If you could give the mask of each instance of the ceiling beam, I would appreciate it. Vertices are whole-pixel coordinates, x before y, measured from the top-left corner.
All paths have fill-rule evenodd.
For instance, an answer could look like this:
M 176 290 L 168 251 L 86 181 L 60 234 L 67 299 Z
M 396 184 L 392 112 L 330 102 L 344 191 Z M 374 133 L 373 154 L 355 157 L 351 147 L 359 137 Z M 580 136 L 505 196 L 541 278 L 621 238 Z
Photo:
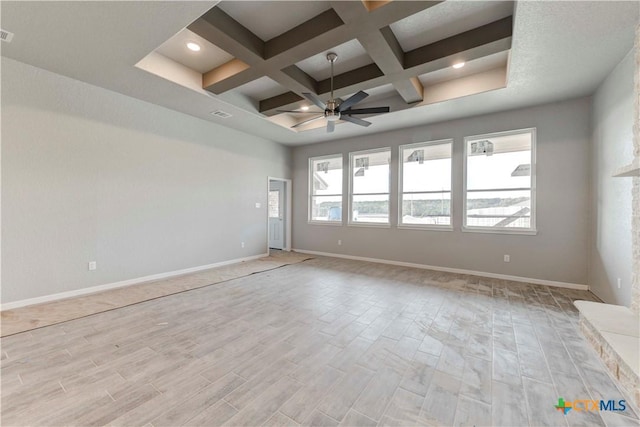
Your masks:
M 245 27 L 240 24 L 219 8 L 215 7 L 187 27 L 191 31 L 225 51 L 230 53 L 234 56 L 234 60 L 238 60 L 247 65 L 247 67 L 233 67 L 229 65 L 233 60 L 209 71 L 203 75 L 203 88 L 214 93 L 219 94 L 261 77 L 264 73 L 256 66 L 261 63 L 264 53 L 264 42 Z
M 400 73 L 403 69 L 404 53 L 397 39 L 388 25 L 380 29 L 363 27 L 362 22 L 366 23 L 371 10 L 381 7 L 375 1 L 373 9 L 371 2 L 343 1 L 333 1 L 332 6 L 345 23 L 354 27 L 358 33 L 357 39 L 374 62 L 384 74 Z M 407 103 L 412 103 L 422 101 L 424 89 L 418 79 L 411 77 L 405 80 L 393 82 L 394 88 Z M 428 6 L 435 6 L 438 2 L 430 2 Z
M 469 61 L 493 54 L 506 51 L 511 48 L 512 34 L 512 17 L 508 17 L 468 31 L 421 47 L 408 52 L 404 53 L 403 66 L 385 74 L 377 64 L 372 64 L 334 76 L 334 95 L 342 97 L 358 91 L 387 84 L 393 84 L 397 91 L 406 91 L 406 100 L 413 93 L 423 90 L 417 76 L 450 67 L 457 58 Z M 277 114 L 277 109 L 291 109 L 300 107 L 295 105 L 295 101 L 278 104 L 292 98 L 274 97 L 260 102 L 260 113 L 268 116 Z M 330 91 L 330 83 L 328 78 L 317 83 L 317 95 L 326 96 Z
M 248 67 L 236 69 L 236 73 L 230 73 L 228 65 L 224 64 L 206 73 L 203 82 L 203 88 L 215 94 L 220 94 L 264 76 L 269 77 L 291 91 L 299 93 L 315 90 L 316 81 L 293 65 L 298 61 L 296 56 L 292 56 L 290 52 L 299 51 L 297 56 L 305 57 L 300 50 L 307 43 L 325 34 L 330 30 L 343 25 L 343 23 L 332 8 L 298 26 L 269 41 L 265 42 L 219 8 L 215 7 L 189 26 L 188 29 L 224 50 L 248 65 Z
M 376 7 L 369 13 L 363 2 L 352 2 L 359 4 L 368 15 L 354 18 L 352 24 L 346 25 L 337 12 L 332 8 L 314 17 L 302 24 L 266 42 L 262 40 L 241 24 L 217 7 L 213 8 L 187 28 L 250 66 L 243 69 L 238 68 L 235 74 L 229 73 L 229 67 L 212 70 L 206 74 L 204 89 L 216 94 L 220 94 L 254 80 L 259 76 L 267 76 L 289 90 L 299 94 L 310 91 L 315 91 L 316 82 L 309 76 L 290 68 L 296 63 L 316 54 L 325 52 L 330 49 L 353 39 L 355 31 L 363 31 L 366 22 L 366 30 L 384 28 L 392 23 L 425 9 L 440 2 L 434 1 L 395 1 L 374 3 Z
M 202 79 L 202 85 L 204 89 L 218 83 L 218 90 L 221 90 L 225 88 L 233 88 L 243 84 L 245 78 L 249 75 L 253 76 L 253 79 L 257 79 L 261 77 L 260 70 L 250 67 L 250 65 L 236 58 L 235 58 L 219 66 L 210 71 L 203 74 Z
M 264 42 L 249 30 L 227 14 L 218 7 L 213 7 L 199 19 L 190 24 L 187 28 L 218 47 L 230 53 L 236 58 L 241 60 L 249 65 L 253 65 L 264 57 Z
M 305 42 L 313 39 L 333 30 L 338 27 L 342 26 L 344 23 L 333 9 L 329 9 L 324 12 L 299 25 L 288 31 L 270 40 L 265 43 L 265 59 L 271 58 L 277 55 L 292 49 L 301 42 Z
M 357 92 L 361 88 L 363 83 L 370 82 L 375 79 L 383 79 L 385 75 L 376 64 L 371 64 L 339 74 L 334 76 L 334 91 L 341 91 L 341 94 L 345 94 L 345 88 L 354 88 L 353 92 Z M 318 94 L 326 94 L 330 93 L 331 87 L 331 78 L 328 78 L 318 82 Z M 370 87 L 368 84 L 366 88 Z
M 417 102 L 421 102 L 423 100 L 424 88 L 418 77 L 414 76 L 404 80 L 399 81 L 392 83 L 394 88 L 403 99 L 407 103 L 409 104 Z
M 418 79 L 419 75 L 448 67 L 457 56 L 466 61 L 510 49 L 512 30 L 512 16 L 404 53 L 389 25 L 440 3 L 440 1 L 393 1 L 389 2 L 333 1 L 331 9 L 266 42 L 262 40 L 216 6 L 187 28 L 231 54 L 235 59 L 214 69 L 203 75 L 203 87 L 210 92 L 220 94 L 265 76 L 277 82 L 289 91 L 260 102 L 260 113 L 273 116 L 279 108 L 294 109 L 301 106 L 302 92 L 312 92 L 324 97 L 330 92 L 330 79 L 317 81 L 294 64 L 316 54 L 322 53 L 356 37 L 375 63 L 334 76 L 335 97 L 345 96 L 355 92 L 390 83 L 408 104 L 423 100 L 424 89 Z
M 259 101 L 259 107 L 260 111 L 272 111 L 273 113 L 269 115 L 278 114 L 277 109 L 282 109 L 285 107 L 289 108 L 305 98 L 300 96 L 293 92 L 288 92 L 263 100 Z
M 513 17 L 510 16 L 485 25 L 447 38 L 415 49 L 405 53 L 404 58 L 404 65 L 406 69 L 410 69 L 432 61 L 486 45 L 487 45 L 499 40 L 510 39 L 512 35 L 513 27 Z

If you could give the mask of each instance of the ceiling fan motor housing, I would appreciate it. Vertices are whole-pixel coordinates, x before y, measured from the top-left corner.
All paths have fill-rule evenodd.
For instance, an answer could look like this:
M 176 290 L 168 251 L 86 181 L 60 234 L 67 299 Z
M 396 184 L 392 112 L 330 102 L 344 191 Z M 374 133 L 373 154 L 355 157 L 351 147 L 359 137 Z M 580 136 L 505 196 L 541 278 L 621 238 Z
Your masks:
M 338 109 L 338 105 L 336 101 L 332 99 L 327 102 L 326 107 L 324 114 L 325 118 L 330 121 L 335 121 L 339 120 L 340 116 L 340 113 Z

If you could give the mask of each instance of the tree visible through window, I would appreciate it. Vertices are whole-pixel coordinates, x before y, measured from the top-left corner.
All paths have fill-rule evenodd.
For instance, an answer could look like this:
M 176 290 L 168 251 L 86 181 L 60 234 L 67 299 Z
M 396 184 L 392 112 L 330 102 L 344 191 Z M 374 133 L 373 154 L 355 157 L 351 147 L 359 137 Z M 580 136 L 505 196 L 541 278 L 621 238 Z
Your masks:
M 389 210 L 390 160 L 391 152 L 389 148 L 350 153 L 351 195 L 351 210 L 350 223 L 358 223 L 389 224 Z
M 466 138 L 466 185 L 464 226 L 469 229 L 506 230 L 535 230 L 535 129 L 524 130 L 477 136 Z
M 451 162 L 452 140 L 445 140 L 400 146 L 400 178 L 400 212 L 399 225 L 432 227 L 433 226 L 451 226 Z
M 330 155 L 309 159 L 309 221 L 316 222 L 323 221 L 340 223 L 342 220 L 342 179 L 343 170 L 342 165 L 343 159 L 342 155 Z

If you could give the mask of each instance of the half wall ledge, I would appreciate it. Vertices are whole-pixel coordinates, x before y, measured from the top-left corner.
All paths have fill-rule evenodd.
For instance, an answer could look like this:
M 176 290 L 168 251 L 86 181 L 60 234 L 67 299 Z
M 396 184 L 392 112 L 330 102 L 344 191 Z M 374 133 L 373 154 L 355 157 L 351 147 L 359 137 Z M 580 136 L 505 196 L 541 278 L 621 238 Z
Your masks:
M 621 387 L 633 398 L 636 407 L 640 407 L 640 315 L 633 312 L 628 307 L 587 301 L 575 301 L 574 304 L 580 312 L 580 324 L 582 332 L 601 357 L 608 369 Z

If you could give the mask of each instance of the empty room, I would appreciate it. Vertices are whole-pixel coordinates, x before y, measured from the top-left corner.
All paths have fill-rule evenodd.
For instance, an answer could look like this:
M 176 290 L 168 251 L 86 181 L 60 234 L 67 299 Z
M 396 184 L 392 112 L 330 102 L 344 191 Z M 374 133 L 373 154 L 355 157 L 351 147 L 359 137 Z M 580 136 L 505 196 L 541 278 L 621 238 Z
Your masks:
M 0 197 L 0 425 L 11 426 L 640 426 L 640 2 L 626 1 L 0 1 Z

